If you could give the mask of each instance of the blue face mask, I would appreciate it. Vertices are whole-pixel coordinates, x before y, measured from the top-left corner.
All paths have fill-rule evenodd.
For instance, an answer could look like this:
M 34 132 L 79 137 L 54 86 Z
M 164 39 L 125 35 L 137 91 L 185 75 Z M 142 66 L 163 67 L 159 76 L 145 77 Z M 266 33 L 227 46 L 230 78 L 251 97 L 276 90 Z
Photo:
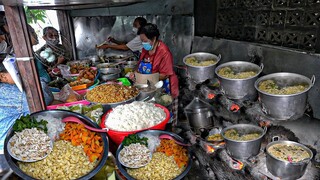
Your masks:
M 153 46 L 148 42 L 142 42 L 143 48 L 148 51 L 152 50 L 153 48 Z

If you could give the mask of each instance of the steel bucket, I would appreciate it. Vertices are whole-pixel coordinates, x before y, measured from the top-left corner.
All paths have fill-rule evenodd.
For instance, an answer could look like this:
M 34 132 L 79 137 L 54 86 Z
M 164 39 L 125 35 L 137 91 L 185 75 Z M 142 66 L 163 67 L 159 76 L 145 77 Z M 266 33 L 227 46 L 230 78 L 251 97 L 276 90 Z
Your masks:
M 233 125 L 226 128 L 222 130 L 221 134 L 223 137 L 226 143 L 226 148 L 229 153 L 233 158 L 240 159 L 247 159 L 253 156 L 255 156 L 259 154 L 262 140 L 265 134 L 267 129 L 263 129 L 260 127 L 255 125 L 247 124 L 236 124 L 238 125 Z M 256 139 L 247 141 L 240 141 L 232 140 L 226 137 L 225 136 L 225 132 L 230 129 L 235 129 L 239 132 L 245 134 L 257 132 L 261 133 L 260 137 Z
M 221 59 L 221 55 L 217 56 L 213 54 L 204 52 L 198 52 L 196 53 L 190 54 L 184 57 L 183 60 L 183 61 L 187 68 L 187 76 L 197 83 L 201 83 L 207 80 L 208 79 L 213 79 L 215 76 L 215 69 L 217 64 L 220 60 Z M 202 61 L 209 59 L 214 59 L 218 61 L 214 64 L 207 66 L 195 66 L 189 65 L 186 63 L 186 59 L 189 57 L 196 57 L 197 60 Z
M 258 94 L 254 86 L 255 81 L 257 80 L 264 67 L 263 64 L 259 66 L 255 64 L 249 62 L 241 61 L 233 61 L 231 62 L 225 63 L 218 66 L 215 70 L 215 72 L 220 82 L 220 88 L 221 92 L 225 94 L 229 99 L 243 99 L 255 101 L 257 97 Z M 254 76 L 244 79 L 232 79 L 224 77 L 218 74 L 219 69 L 224 68 L 225 67 L 231 67 L 231 69 L 237 73 L 242 72 L 249 71 L 253 71 L 258 73 Z
M 263 112 L 267 115 L 277 120 L 295 120 L 303 116 L 307 105 L 307 100 L 308 92 L 315 82 L 315 75 L 310 79 L 304 76 L 297 74 L 293 73 L 289 73 L 283 72 L 285 73 L 276 73 L 267 75 L 260 78 L 255 82 L 255 88 L 257 89 L 259 96 Z M 273 80 L 281 87 L 300 84 L 307 84 L 310 86 L 302 92 L 296 94 L 284 95 L 280 95 L 270 94 L 263 91 L 258 88 L 259 83 L 266 80 Z

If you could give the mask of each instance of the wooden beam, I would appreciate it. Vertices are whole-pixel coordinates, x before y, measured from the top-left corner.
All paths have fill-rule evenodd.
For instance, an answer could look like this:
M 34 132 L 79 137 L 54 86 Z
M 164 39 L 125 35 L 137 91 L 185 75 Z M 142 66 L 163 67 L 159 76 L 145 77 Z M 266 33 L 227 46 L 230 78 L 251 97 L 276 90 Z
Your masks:
M 72 51 L 71 58 L 72 59 L 76 59 L 76 49 L 74 33 L 73 29 L 73 25 L 68 11 L 62 10 L 57 10 L 57 15 L 60 31 L 61 37 L 65 37 L 60 39 L 62 39 L 62 45 L 66 46 L 64 47 L 72 46 L 71 49 L 67 49 L 67 51 Z
M 21 60 L 17 61 L 19 72 L 22 79 L 23 87 L 26 93 L 30 112 L 34 112 L 46 109 L 45 108 L 45 105 L 41 87 L 34 60 L 32 47 L 27 26 L 25 13 L 23 7 L 24 6 L 4 6 L 8 25 L 10 33 L 12 40 L 14 51 L 16 58 Z

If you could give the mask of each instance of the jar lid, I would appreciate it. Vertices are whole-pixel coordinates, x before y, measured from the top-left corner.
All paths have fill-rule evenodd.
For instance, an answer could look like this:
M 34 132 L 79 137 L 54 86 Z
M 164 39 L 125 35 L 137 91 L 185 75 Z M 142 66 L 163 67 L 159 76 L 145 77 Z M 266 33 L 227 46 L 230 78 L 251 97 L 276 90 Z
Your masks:
M 184 108 L 185 112 L 198 112 L 200 110 L 209 110 L 210 107 L 209 106 L 207 103 L 197 97 L 196 97 Z

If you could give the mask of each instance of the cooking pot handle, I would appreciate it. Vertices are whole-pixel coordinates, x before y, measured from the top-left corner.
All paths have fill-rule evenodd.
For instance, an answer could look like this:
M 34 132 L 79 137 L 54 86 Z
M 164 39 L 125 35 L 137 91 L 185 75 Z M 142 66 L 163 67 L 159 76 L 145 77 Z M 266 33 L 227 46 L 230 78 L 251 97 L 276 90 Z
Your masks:
M 266 134 L 267 130 L 267 126 L 264 126 L 263 129 L 263 133 Z
M 278 136 L 273 136 L 272 138 L 272 142 L 277 141 L 281 140 L 280 139 L 280 137 Z
M 218 55 L 218 60 L 216 61 L 220 61 L 221 59 L 221 54 Z
M 314 74 L 311 78 L 312 87 L 315 83 L 315 76 Z
M 260 69 L 263 70 L 264 68 L 264 64 L 262 62 L 260 65 Z

